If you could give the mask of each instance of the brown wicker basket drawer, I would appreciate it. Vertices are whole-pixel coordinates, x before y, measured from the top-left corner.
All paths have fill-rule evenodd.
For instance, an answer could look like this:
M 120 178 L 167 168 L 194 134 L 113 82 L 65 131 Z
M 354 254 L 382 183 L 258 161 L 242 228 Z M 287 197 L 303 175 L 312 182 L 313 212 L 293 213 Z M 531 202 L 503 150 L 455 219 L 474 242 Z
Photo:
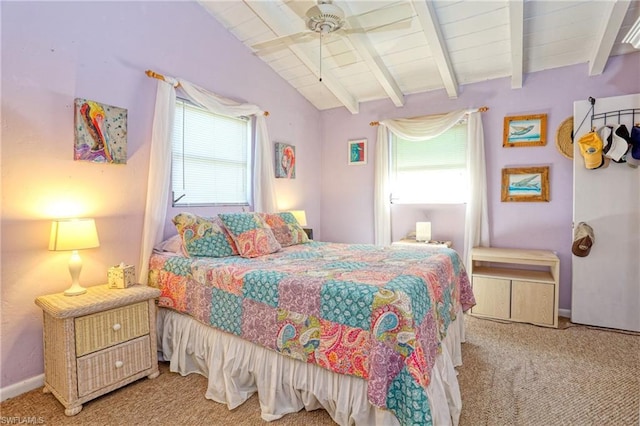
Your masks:
M 148 335 L 105 350 L 87 355 L 77 360 L 78 395 L 82 397 L 91 393 L 109 386 L 137 373 L 151 367 L 150 346 L 150 340 Z
M 148 303 L 146 301 L 119 308 L 75 318 L 76 356 L 79 357 L 149 333 Z

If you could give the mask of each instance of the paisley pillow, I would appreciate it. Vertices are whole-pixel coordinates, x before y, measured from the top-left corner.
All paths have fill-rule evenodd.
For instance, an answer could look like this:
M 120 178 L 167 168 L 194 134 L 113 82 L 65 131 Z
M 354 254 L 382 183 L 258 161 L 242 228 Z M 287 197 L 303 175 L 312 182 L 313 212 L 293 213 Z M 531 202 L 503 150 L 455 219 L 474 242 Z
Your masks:
M 183 212 L 178 214 L 173 218 L 173 222 L 181 238 L 184 249 L 189 257 L 224 257 L 237 255 L 238 251 L 232 238 L 219 217 L 203 217 L 190 213 Z
M 281 245 L 276 239 L 271 228 L 267 225 L 260 213 L 229 213 L 225 214 L 218 214 L 233 239 L 241 257 L 252 258 L 267 254 L 273 253 L 281 249 Z
M 271 228 L 277 241 L 284 247 L 309 242 L 309 238 L 292 213 L 288 212 L 274 214 L 268 213 L 261 213 L 261 215 L 265 221 Z

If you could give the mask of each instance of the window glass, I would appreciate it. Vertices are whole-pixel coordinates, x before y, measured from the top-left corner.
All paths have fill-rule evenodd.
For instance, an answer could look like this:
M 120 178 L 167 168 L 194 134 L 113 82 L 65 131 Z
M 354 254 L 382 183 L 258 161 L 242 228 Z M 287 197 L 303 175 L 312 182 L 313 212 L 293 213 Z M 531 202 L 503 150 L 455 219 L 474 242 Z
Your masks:
M 391 198 L 392 203 L 401 204 L 419 203 L 424 204 L 453 203 L 465 203 L 468 198 L 468 178 L 466 154 L 467 144 L 467 124 L 465 122 L 455 126 L 436 138 L 422 141 L 408 141 L 391 134 L 390 166 Z

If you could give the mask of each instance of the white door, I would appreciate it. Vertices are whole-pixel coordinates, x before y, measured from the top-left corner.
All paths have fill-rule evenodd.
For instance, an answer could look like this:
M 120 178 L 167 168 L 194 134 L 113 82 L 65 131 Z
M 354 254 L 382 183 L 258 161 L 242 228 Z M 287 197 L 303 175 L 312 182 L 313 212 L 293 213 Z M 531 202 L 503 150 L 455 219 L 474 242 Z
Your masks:
M 591 130 L 590 101 L 574 101 L 574 127 L 577 131 L 574 138 L 574 207 L 573 216 L 574 226 L 583 221 L 593 228 L 595 242 L 588 256 L 584 257 L 572 256 L 572 297 L 571 320 L 577 323 L 627 330 L 640 331 L 640 168 L 632 168 L 625 164 L 611 162 L 607 168 L 587 170 L 577 142 L 580 136 Z M 636 115 L 607 115 L 606 124 L 625 123 L 630 133 L 634 123 L 640 123 L 640 94 L 596 99 L 593 113 L 598 114 L 612 111 L 636 109 Z M 606 123 L 602 118 L 592 122 L 596 130 Z M 577 129 L 584 117 L 587 117 L 581 128 Z

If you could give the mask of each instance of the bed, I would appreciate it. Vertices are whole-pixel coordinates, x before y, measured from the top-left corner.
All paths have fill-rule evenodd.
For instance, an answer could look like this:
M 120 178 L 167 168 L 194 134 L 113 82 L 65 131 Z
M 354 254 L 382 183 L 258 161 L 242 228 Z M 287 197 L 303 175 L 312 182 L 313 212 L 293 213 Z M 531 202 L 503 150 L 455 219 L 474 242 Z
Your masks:
M 206 397 L 234 409 L 257 391 L 264 420 L 274 420 L 294 411 L 324 408 L 338 424 L 420 424 L 425 425 L 458 424 L 461 400 L 454 367 L 461 364 L 460 344 L 464 339 L 463 312 L 475 304 L 468 277 L 457 252 L 447 248 L 408 248 L 309 241 L 292 217 L 281 216 L 279 221 L 258 216 L 234 215 L 205 219 L 185 214 L 174 219 L 180 238 L 180 249 L 155 251 L 150 260 L 149 285 L 159 288 L 158 342 L 160 357 L 170 362 L 170 370 L 182 374 L 198 373 L 209 377 Z M 225 242 L 239 251 L 229 256 Z M 272 235 L 266 238 L 257 229 Z

